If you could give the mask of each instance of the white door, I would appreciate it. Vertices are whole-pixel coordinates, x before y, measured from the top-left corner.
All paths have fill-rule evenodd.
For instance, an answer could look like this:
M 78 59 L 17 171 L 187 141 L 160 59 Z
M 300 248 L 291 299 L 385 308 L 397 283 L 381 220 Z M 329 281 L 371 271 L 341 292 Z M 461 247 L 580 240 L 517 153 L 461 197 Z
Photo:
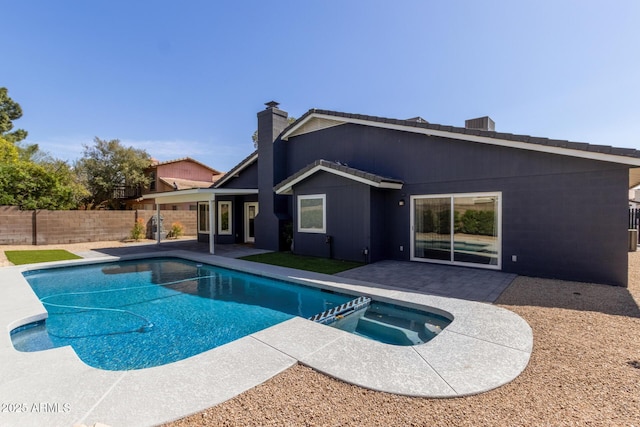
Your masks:
M 258 202 L 246 202 L 245 205 L 245 231 L 244 233 L 245 237 L 244 242 L 255 242 L 255 218 L 258 213 Z

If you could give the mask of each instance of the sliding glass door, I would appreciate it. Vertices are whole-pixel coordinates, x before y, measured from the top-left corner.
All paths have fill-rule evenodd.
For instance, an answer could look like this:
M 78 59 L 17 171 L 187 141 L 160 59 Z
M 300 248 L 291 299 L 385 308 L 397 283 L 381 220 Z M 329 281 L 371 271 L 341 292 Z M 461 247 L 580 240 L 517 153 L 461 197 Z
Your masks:
M 420 198 L 414 200 L 414 239 L 415 243 L 413 253 L 415 257 L 442 260 L 451 260 L 451 237 L 450 233 L 451 227 L 450 215 L 451 211 L 451 203 L 450 198 L 437 198 Z
M 411 259 L 464 265 L 483 266 L 490 268 L 500 268 L 500 234 L 501 206 L 500 193 L 476 193 L 473 194 L 411 196 L 412 206 L 412 236 Z

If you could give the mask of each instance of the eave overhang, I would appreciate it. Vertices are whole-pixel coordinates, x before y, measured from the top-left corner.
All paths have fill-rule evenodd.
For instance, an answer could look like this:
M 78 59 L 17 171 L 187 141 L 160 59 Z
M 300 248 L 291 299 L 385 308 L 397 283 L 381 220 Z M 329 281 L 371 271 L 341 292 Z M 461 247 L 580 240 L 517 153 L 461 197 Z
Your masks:
M 203 202 L 217 199 L 216 196 L 222 196 L 245 195 L 258 194 L 258 189 L 229 189 L 207 188 L 205 189 L 196 189 L 182 190 L 167 192 L 147 194 L 141 197 L 144 200 L 155 200 L 155 204 L 187 203 L 190 202 Z
M 294 186 L 319 172 L 327 172 L 339 176 L 377 188 L 386 189 L 401 189 L 403 185 L 402 181 L 373 174 L 366 172 L 337 163 L 324 160 L 319 160 L 304 168 L 274 187 L 275 194 L 292 194 Z

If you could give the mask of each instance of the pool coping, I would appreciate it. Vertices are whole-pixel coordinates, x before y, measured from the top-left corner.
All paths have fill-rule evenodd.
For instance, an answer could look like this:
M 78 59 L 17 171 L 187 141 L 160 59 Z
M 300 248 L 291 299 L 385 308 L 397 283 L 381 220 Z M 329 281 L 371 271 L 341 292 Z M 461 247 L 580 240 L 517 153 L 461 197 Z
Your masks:
M 218 404 L 260 384 L 298 362 L 343 381 L 374 390 L 410 396 L 438 398 L 467 396 L 488 391 L 512 381 L 526 368 L 533 348 L 533 333 L 526 321 L 511 311 L 485 303 L 428 295 L 362 281 L 211 255 L 178 250 L 159 253 L 143 253 L 119 257 L 111 256 L 70 261 L 0 268 L 0 323 L 5 328 L 0 337 L 0 403 L 14 405 L 0 413 L 0 421 L 22 426 L 90 424 L 101 422 L 113 427 L 155 425 L 181 418 Z M 176 257 L 336 291 L 360 295 L 454 317 L 452 323 L 428 343 L 406 347 L 387 345 L 300 318 L 294 318 L 209 351 L 171 364 L 134 371 L 105 371 L 85 365 L 70 347 L 27 353 L 17 351 L 12 346 L 9 332 L 17 327 L 46 317 L 46 311 L 22 275 L 24 271 L 54 267 L 156 257 Z

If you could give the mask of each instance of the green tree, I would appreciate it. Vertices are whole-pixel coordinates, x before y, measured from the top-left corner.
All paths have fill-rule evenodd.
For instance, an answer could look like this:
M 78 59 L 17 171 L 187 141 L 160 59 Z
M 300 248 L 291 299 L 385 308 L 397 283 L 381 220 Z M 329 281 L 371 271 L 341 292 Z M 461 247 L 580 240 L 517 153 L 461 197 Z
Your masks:
M 112 209 L 119 209 L 120 205 L 117 191 L 149 185 L 149 179 L 143 171 L 151 165 L 151 156 L 144 150 L 123 146 L 118 139 L 107 141 L 95 137 L 93 146 L 84 145 L 84 156 L 76 162 L 75 168 L 80 180 L 90 193 L 84 201 L 93 208 L 104 207 Z
M 12 143 L 1 137 L 0 138 L 0 164 L 9 164 L 17 162 L 19 158 L 19 152 L 16 146 Z
M 27 131 L 20 129 L 11 132 L 14 126 L 13 121 L 22 117 L 22 110 L 19 104 L 11 99 L 8 94 L 8 89 L 4 87 L 0 87 L 0 136 L 11 143 L 19 142 L 27 137 Z
M 8 95 L 8 90 L 3 87 L 0 91 L 0 205 L 8 205 L 17 206 L 22 209 L 69 209 L 78 207 L 78 202 L 86 191 L 75 179 L 75 175 L 68 164 L 64 161 L 55 159 L 40 150 L 36 144 L 24 144 L 22 140 L 27 136 L 27 132 L 21 129 L 13 130 L 13 121 L 19 119 L 22 115 L 22 110 L 19 104 L 11 99 Z
M 74 189 L 68 185 L 62 177 L 53 173 L 44 166 L 39 164 L 19 160 L 13 163 L 0 164 L 0 205 L 6 205 L 17 206 L 22 209 L 71 209 L 77 206 L 74 194 Z

